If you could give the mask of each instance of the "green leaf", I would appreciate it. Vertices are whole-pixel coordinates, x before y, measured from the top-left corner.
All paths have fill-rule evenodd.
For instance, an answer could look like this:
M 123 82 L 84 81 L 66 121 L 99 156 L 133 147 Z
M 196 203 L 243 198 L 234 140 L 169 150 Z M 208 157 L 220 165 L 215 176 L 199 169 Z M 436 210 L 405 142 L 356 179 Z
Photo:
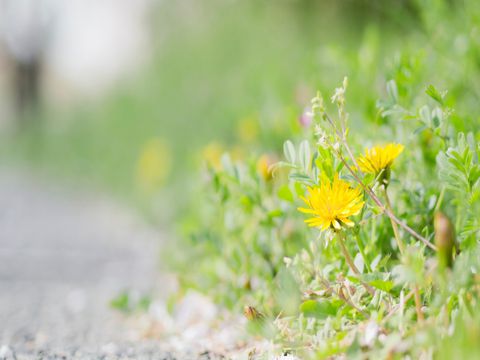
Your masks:
M 127 292 L 122 292 L 116 297 L 110 301 L 110 306 L 115 309 L 126 312 L 129 311 L 130 305 L 130 301 L 129 296 Z
M 275 209 L 273 210 L 268 212 L 268 216 L 271 218 L 278 217 L 282 216 L 284 214 L 282 210 L 280 209 Z
M 319 146 L 318 151 L 318 156 L 315 161 L 315 165 L 319 170 L 321 174 L 325 174 L 328 178 L 333 178 L 335 172 L 334 169 L 334 158 L 331 152 L 327 149 L 320 147 Z
M 295 165 L 288 162 L 282 161 L 280 161 L 276 163 L 272 165 L 271 164 L 270 171 L 273 171 L 271 172 L 278 170 L 276 169 L 285 168 L 296 168 L 296 166 Z
M 358 252 L 354 259 L 354 263 L 357 268 L 361 274 L 362 272 L 363 274 L 364 266 L 364 260 L 361 254 L 359 253 Z
M 302 167 L 306 174 L 310 172 L 311 164 L 311 154 L 309 142 L 307 140 L 303 140 L 305 141 L 302 141 L 299 147 L 299 160 Z
M 422 132 L 423 130 L 428 129 L 428 126 L 427 125 L 423 125 L 419 127 L 414 130 L 413 134 L 416 135 Z
M 443 120 L 443 112 L 438 107 L 434 109 L 432 113 L 432 127 L 434 128 L 438 128 L 441 124 Z
M 457 146 L 449 148 L 446 152 L 442 152 L 438 154 L 437 159 L 438 173 L 440 181 L 446 186 L 446 188 L 455 192 L 459 198 L 473 198 L 476 188 L 478 188 L 478 182 L 480 178 L 480 166 L 478 162 L 478 155 L 475 148 L 470 145 L 470 133 L 467 137 L 462 133 L 458 133 Z
M 398 90 L 396 82 L 392 79 L 387 82 L 387 92 L 393 103 L 397 103 L 398 101 Z
M 383 280 L 377 279 L 369 282 L 369 286 L 370 285 L 378 289 L 383 291 L 388 292 L 393 288 L 394 284 L 394 282 L 390 280 Z
M 290 202 L 292 202 L 294 201 L 294 197 L 292 192 L 287 184 L 285 184 L 278 189 L 277 194 L 280 199 Z
M 419 113 L 420 119 L 424 124 L 429 125 L 431 124 L 431 113 L 429 108 L 426 104 L 419 109 Z
M 391 254 L 386 254 L 388 255 L 384 256 L 378 264 L 376 268 L 378 269 L 382 269 L 381 268 L 386 266 L 391 256 Z
M 300 305 L 300 311 L 307 317 L 312 317 L 322 319 L 324 319 L 330 316 L 335 316 L 337 312 L 338 308 L 331 303 L 325 300 L 307 300 Z
M 152 302 L 152 299 L 148 296 L 142 296 L 139 300 L 137 306 L 138 310 L 146 312 L 149 308 Z
M 440 104 L 443 105 L 444 103 L 443 97 L 445 97 L 432 85 L 428 85 L 425 91 L 425 93 Z
M 308 176 L 304 174 L 298 173 L 293 173 L 289 175 L 289 177 L 290 179 L 307 185 L 313 185 L 314 183 L 314 181 Z
M 294 187 L 295 193 L 299 196 L 303 196 L 305 192 L 305 190 L 303 184 L 298 182 L 296 182 L 294 183 Z
M 287 160 L 289 162 L 293 164 L 296 160 L 296 157 L 295 148 L 293 144 L 290 140 L 286 140 L 283 147 L 285 157 Z

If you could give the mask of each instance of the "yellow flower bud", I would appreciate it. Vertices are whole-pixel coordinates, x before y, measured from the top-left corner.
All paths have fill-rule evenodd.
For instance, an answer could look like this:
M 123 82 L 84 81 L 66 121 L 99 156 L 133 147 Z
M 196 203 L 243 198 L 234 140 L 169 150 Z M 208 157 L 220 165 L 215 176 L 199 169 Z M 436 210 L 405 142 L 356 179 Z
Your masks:
M 274 161 L 272 157 L 268 155 L 264 154 L 258 160 L 256 164 L 257 171 L 260 176 L 266 181 L 270 180 L 272 177 L 272 172 L 270 168 L 274 163 Z

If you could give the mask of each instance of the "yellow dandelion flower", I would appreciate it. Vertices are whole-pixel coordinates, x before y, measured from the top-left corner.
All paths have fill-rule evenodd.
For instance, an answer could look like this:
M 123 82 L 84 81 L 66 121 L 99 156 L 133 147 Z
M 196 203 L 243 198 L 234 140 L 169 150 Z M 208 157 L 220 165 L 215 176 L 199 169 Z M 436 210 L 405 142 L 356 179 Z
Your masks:
M 387 169 L 391 166 L 394 160 L 401 154 L 404 149 L 404 146 L 400 144 L 391 143 L 384 146 L 374 146 L 373 148 L 367 149 L 364 156 L 361 156 L 357 159 L 359 167 L 362 172 L 366 173 L 379 174 L 382 170 Z
M 308 187 L 308 197 L 302 197 L 302 199 L 308 206 L 308 208 L 297 208 L 301 212 L 314 215 L 305 221 L 310 227 L 320 227 L 322 231 L 331 228 L 338 230 L 344 225 L 350 227 L 355 223 L 349 217 L 356 215 L 360 212 L 364 204 L 361 191 L 357 188 L 353 188 L 345 181 L 340 179 L 337 174 L 332 182 L 328 181 L 322 182 L 320 186 Z

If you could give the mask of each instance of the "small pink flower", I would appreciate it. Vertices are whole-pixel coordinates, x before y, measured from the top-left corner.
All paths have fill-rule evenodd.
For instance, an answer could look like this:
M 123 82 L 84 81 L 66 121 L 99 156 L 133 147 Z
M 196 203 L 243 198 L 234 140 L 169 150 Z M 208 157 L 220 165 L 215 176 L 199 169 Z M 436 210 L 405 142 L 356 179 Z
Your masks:
M 311 113 L 311 109 L 307 107 L 307 108 L 304 109 L 303 113 L 299 116 L 298 120 L 301 126 L 305 128 L 307 128 L 311 125 L 313 118 L 312 114 Z

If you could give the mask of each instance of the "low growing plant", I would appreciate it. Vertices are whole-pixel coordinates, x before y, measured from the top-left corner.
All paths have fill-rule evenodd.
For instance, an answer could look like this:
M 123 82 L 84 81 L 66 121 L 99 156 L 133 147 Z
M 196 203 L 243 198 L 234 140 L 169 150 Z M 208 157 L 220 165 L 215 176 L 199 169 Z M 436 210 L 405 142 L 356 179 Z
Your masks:
M 320 94 L 313 98 L 310 116 L 313 120 L 301 137 L 284 143 L 284 161 L 274 161 L 278 154 L 268 154 L 234 163 L 226 153 L 219 164 L 207 166 L 211 192 L 202 213 L 203 226 L 190 237 L 192 255 L 188 258 L 198 271 L 183 275 L 183 285 L 196 287 L 211 294 L 217 302 L 239 313 L 243 311 L 254 334 L 273 340 L 281 351 L 305 358 L 332 358 L 346 356 L 350 358 L 475 358 L 480 355 L 478 317 L 480 286 L 479 214 L 480 210 L 480 147 L 473 133 L 456 133 L 448 122 L 453 110 L 445 105 L 445 94 L 430 86 L 425 90 L 431 105 L 423 105 L 417 110 L 408 110 L 398 104 L 395 81 L 388 82 L 388 99 L 378 102 L 379 115 L 388 119 L 387 126 L 367 138 L 350 130 L 350 120 L 346 107 L 347 79 L 331 96 L 335 116 Z M 370 144 L 364 152 L 360 151 L 362 144 Z

